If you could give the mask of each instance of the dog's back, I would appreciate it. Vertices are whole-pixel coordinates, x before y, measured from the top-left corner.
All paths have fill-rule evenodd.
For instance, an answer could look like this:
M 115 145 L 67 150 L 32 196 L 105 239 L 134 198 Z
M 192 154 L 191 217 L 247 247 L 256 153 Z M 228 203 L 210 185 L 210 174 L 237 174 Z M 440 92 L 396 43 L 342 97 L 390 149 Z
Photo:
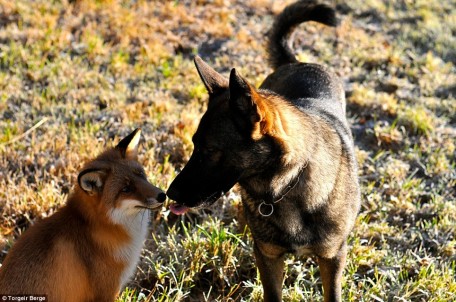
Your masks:
M 316 64 L 302 63 L 297 60 L 289 46 L 288 40 L 291 33 L 296 26 L 307 21 L 315 21 L 330 26 L 337 26 L 336 16 L 333 9 L 323 4 L 319 4 L 315 1 L 300 1 L 289 6 L 277 17 L 269 34 L 269 38 L 267 46 L 268 60 L 271 66 L 275 71 L 266 78 L 260 88 L 270 90 L 278 94 L 287 99 L 302 109 L 327 112 L 334 116 L 345 116 L 345 96 L 342 84 L 337 76 L 336 76 L 324 67 Z
M 87 164 L 78 177 L 78 184 L 68 199 L 67 204 L 56 213 L 30 227 L 10 250 L 0 270 L 0 293 L 10 295 L 46 295 L 50 301 L 114 301 L 115 295 L 132 274 L 136 265 L 148 227 L 149 215 L 147 209 L 160 207 L 166 195 L 148 182 L 142 167 L 136 160 L 137 147 L 140 132 L 136 130 L 119 143 L 118 147 L 109 149 Z
M 269 64 L 276 70 L 265 79 L 260 88 L 271 91 L 283 97 L 307 114 L 318 116 L 324 120 L 336 130 L 342 142 L 346 156 L 352 159 L 352 163 L 355 168 L 353 145 L 350 129 L 345 117 L 346 111 L 345 93 L 340 79 L 322 65 L 298 62 L 288 44 L 288 38 L 295 27 L 301 23 L 308 21 L 315 21 L 330 26 L 336 26 L 337 22 L 334 10 L 328 6 L 312 1 L 299 1 L 287 7 L 277 18 L 269 34 L 267 49 Z

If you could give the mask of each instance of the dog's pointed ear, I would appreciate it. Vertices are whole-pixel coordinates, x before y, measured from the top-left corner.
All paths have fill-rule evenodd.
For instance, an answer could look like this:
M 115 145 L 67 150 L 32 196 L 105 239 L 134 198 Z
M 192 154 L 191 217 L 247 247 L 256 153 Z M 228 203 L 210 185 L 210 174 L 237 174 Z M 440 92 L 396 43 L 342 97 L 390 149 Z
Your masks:
M 131 160 L 137 160 L 139 142 L 140 140 L 141 130 L 142 129 L 138 128 L 131 133 L 126 137 L 121 140 L 115 148 L 121 152 L 122 158 L 128 159 Z
M 229 88 L 230 92 L 230 107 L 235 111 L 242 114 L 246 118 L 247 118 L 251 125 L 255 124 L 261 120 L 261 115 L 258 107 L 256 101 L 258 95 L 255 88 L 252 86 L 236 72 L 237 71 L 233 68 L 230 74 Z
M 101 191 L 103 187 L 106 175 L 106 173 L 104 170 L 94 169 L 87 169 L 83 171 L 78 175 L 78 184 L 82 190 L 83 190 L 88 194 L 92 196 L 93 195 Z
M 214 94 L 223 89 L 226 89 L 228 86 L 228 79 L 227 79 L 216 71 L 206 63 L 198 56 L 194 57 L 194 62 L 197 69 L 198 73 L 206 88 L 209 94 Z

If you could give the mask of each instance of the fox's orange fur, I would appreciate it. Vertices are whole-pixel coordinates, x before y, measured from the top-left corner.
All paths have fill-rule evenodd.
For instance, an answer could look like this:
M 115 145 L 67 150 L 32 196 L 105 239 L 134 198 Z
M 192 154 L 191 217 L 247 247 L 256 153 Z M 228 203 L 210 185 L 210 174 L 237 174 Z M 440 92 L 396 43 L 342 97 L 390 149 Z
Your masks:
M 37 223 L 26 231 L 9 252 L 0 270 L 0 294 L 27 294 L 48 295 L 48 301 L 114 301 L 116 295 L 134 271 L 146 235 L 149 220 L 148 209 L 159 207 L 165 198 L 163 192 L 149 183 L 146 178 L 142 167 L 136 160 L 137 148 L 140 132 L 136 130 L 115 147 L 106 151 L 85 166 L 78 178 L 78 184 L 68 199 L 67 204 L 53 215 Z

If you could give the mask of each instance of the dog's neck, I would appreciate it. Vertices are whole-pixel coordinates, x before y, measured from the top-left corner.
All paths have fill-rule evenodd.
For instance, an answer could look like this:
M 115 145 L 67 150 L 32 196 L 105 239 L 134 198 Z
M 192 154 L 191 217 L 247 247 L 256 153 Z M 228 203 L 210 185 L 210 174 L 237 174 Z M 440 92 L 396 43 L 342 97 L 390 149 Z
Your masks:
M 337 135 L 330 127 L 316 121 L 317 117 L 305 113 L 280 98 L 273 98 L 272 110 L 276 109 L 274 116 L 276 116 L 273 137 L 282 150 L 282 155 L 259 174 L 250 177 L 239 182 L 241 186 L 249 196 L 259 202 L 276 200 L 280 198 L 291 184 L 298 183 L 287 193 L 286 198 L 292 198 L 307 199 L 310 208 L 315 208 L 324 202 L 333 189 L 335 173 L 333 169 L 338 169 L 340 159 L 336 155 L 340 153 L 340 145 L 327 143 L 331 141 L 339 141 Z M 326 183 L 320 183 L 322 178 L 330 180 Z M 329 141 L 328 137 L 335 137 Z
M 240 181 L 241 186 L 253 197 L 257 199 L 272 201 L 281 197 L 290 185 L 294 185 L 305 171 L 316 143 L 316 134 L 310 119 L 300 111 L 278 96 L 267 97 L 267 105 L 269 115 L 275 118 L 271 121 L 270 132 L 263 134 L 270 136 L 280 150 L 280 156 L 271 160 L 260 174 L 253 175 Z M 293 187 L 299 187 L 299 183 L 297 185 Z M 300 178 L 299 182 L 304 181 Z
M 297 187 L 298 187 L 302 177 L 304 170 L 301 170 L 296 177 L 291 180 L 279 193 L 278 190 L 274 190 L 274 186 L 273 186 L 271 181 L 260 180 L 260 177 L 256 177 L 256 178 L 246 182 L 242 182 L 241 185 L 246 192 L 253 198 L 259 201 L 263 202 L 267 204 L 274 204 L 284 199 L 291 192 Z M 258 188 L 263 186 L 266 188 L 262 190 L 258 190 Z M 269 187 L 266 183 L 270 183 Z M 266 189 L 267 186 L 270 189 Z

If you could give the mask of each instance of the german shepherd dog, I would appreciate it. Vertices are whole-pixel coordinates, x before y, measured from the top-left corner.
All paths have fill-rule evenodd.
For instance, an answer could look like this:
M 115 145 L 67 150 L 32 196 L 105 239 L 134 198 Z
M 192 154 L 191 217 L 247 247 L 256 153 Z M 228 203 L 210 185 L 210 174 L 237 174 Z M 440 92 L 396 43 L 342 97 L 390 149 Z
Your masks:
M 110 148 L 85 165 L 78 177 L 78 182 L 64 207 L 54 214 L 30 227 L 11 249 L 0 269 L 0 297 L 10 295 L 46 295 L 50 302 L 114 301 L 117 293 L 133 274 L 140 256 L 141 249 L 148 230 L 149 215 L 148 210 L 159 209 L 166 198 L 165 193 L 148 182 L 143 168 L 137 161 L 137 150 L 141 131 L 137 129 L 125 138 L 114 148 Z
M 175 214 L 184 214 L 188 209 L 211 205 L 224 193 L 238 183 L 240 187 L 245 218 L 254 238 L 254 251 L 264 291 L 264 301 L 282 301 L 282 292 L 284 257 L 286 253 L 317 255 L 324 291 L 324 301 L 341 301 L 341 280 L 347 252 L 346 241 L 355 221 L 360 205 L 360 193 L 352 135 L 345 116 L 345 99 L 343 87 L 340 80 L 325 68 L 319 65 L 298 62 L 287 45 L 288 37 L 294 27 L 305 21 L 315 21 L 332 26 L 336 25 L 335 11 L 329 7 L 310 1 L 300 1 L 289 6 L 278 16 L 270 32 L 268 45 L 269 61 L 275 71 L 266 78 L 258 90 L 232 69 L 228 80 L 218 73 L 196 56 L 195 63 L 198 72 L 209 93 L 208 107 L 193 137 L 194 150 L 189 161 L 167 190 L 167 196 L 177 202 L 170 207 Z

